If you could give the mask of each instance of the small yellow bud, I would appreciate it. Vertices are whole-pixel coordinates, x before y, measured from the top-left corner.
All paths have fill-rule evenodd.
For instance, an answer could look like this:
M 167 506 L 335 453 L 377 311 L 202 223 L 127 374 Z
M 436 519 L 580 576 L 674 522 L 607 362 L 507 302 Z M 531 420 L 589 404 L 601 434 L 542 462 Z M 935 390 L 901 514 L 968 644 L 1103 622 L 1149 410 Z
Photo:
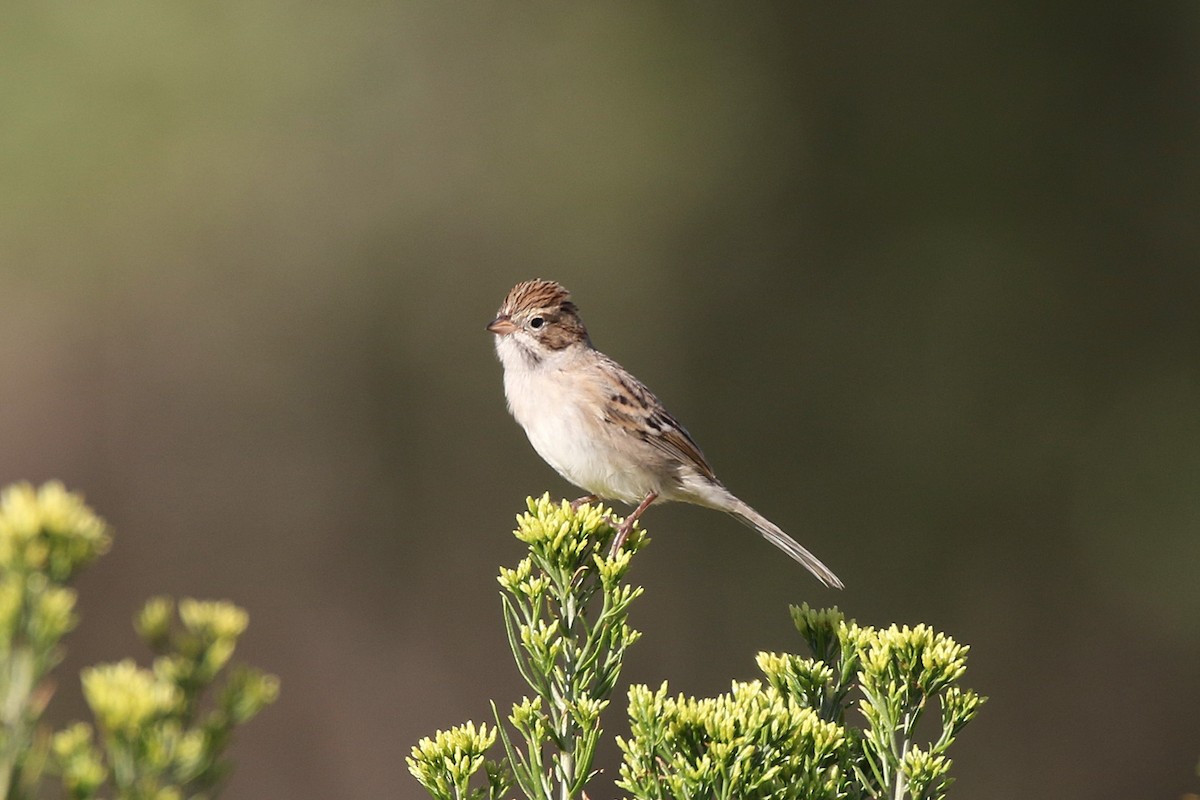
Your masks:
M 85 698 L 101 726 L 108 731 L 134 735 L 144 726 L 176 710 L 182 699 L 178 689 L 174 685 L 161 680 L 150 671 L 138 668 L 132 660 L 125 660 L 117 663 L 102 665 L 84 670 L 82 680 Z

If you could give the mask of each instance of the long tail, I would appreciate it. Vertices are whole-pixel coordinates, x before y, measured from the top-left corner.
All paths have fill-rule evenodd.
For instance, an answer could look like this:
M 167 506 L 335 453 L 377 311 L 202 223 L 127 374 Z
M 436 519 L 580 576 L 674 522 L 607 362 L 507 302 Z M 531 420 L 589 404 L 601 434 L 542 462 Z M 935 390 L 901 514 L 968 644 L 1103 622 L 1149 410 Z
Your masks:
M 743 502 L 735 498 L 735 502 L 732 506 L 723 510 L 744 524 L 756 530 L 766 539 L 802 565 L 826 586 L 839 589 L 844 588 L 842 581 L 827 567 L 809 551 L 797 542 L 776 525 Z

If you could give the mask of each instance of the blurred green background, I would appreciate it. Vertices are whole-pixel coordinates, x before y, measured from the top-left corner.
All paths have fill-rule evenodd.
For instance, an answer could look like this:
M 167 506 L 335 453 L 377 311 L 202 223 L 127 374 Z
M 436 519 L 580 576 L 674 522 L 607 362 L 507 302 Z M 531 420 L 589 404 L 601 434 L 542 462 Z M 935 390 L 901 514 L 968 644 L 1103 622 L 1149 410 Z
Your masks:
M 956 746 L 957 797 L 1175 797 L 1197 788 L 1200 731 L 1200 5 L 989 4 L 873 5 L 319 3 L 244 0 L 198 4 L 44 2 L 8 8 L 0 41 L 0 481 L 62 477 L 116 527 L 116 548 L 80 582 L 83 625 L 71 638 L 53 714 L 79 716 L 78 667 L 139 651 L 128 618 L 153 593 L 231 598 L 252 612 L 243 657 L 283 678 L 282 700 L 240 734 L 229 798 L 421 798 L 401 759 L 418 738 L 519 698 L 523 687 L 507 655 L 494 574 L 522 553 L 509 531 L 527 493 L 576 494 L 537 458 L 506 411 L 487 323 L 509 286 L 528 277 L 557 278 L 573 290 L 597 345 L 647 381 L 686 424 L 730 487 L 814 550 L 850 587 L 834 594 L 730 518 L 690 507 L 657 507 L 646 518 L 654 541 L 633 571 L 647 591 L 631 618 L 643 632 L 623 677 L 705 695 L 754 675 L 757 650 L 797 648 L 788 603 L 837 604 L 862 623 L 926 622 L 973 646 L 966 683 L 992 699 Z M 612 796 L 617 753 L 609 747 L 595 797 Z M 608 727 L 620 730 L 623 686 Z

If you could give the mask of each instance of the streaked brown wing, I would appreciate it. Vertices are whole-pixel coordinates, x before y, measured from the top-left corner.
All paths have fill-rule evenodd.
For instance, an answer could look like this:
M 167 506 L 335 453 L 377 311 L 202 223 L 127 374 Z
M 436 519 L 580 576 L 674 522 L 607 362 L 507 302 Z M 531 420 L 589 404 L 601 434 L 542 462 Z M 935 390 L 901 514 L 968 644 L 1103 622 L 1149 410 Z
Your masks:
M 693 465 L 708 478 L 716 480 L 715 474 L 698 446 L 683 426 L 668 413 L 654 394 L 644 385 L 613 360 L 603 356 L 611 375 L 617 380 L 624 392 L 611 397 L 607 406 L 606 417 L 609 421 L 620 425 L 629 432 L 674 459 Z
M 715 481 L 716 477 L 701 450 L 685 429 L 676 422 L 665 410 L 661 410 L 660 414 L 672 423 L 657 436 L 648 438 L 647 442 L 670 454 L 675 456 L 686 462 L 690 462 L 708 478 Z

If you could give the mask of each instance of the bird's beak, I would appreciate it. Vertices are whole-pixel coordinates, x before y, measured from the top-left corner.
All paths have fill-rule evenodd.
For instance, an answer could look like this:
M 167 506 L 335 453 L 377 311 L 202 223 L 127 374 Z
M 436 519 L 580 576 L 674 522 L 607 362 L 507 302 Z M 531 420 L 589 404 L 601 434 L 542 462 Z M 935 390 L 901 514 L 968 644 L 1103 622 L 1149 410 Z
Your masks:
M 487 330 L 497 335 L 506 335 L 511 333 L 517 329 L 517 326 L 513 323 L 509 317 L 505 315 L 501 315 L 486 326 Z

